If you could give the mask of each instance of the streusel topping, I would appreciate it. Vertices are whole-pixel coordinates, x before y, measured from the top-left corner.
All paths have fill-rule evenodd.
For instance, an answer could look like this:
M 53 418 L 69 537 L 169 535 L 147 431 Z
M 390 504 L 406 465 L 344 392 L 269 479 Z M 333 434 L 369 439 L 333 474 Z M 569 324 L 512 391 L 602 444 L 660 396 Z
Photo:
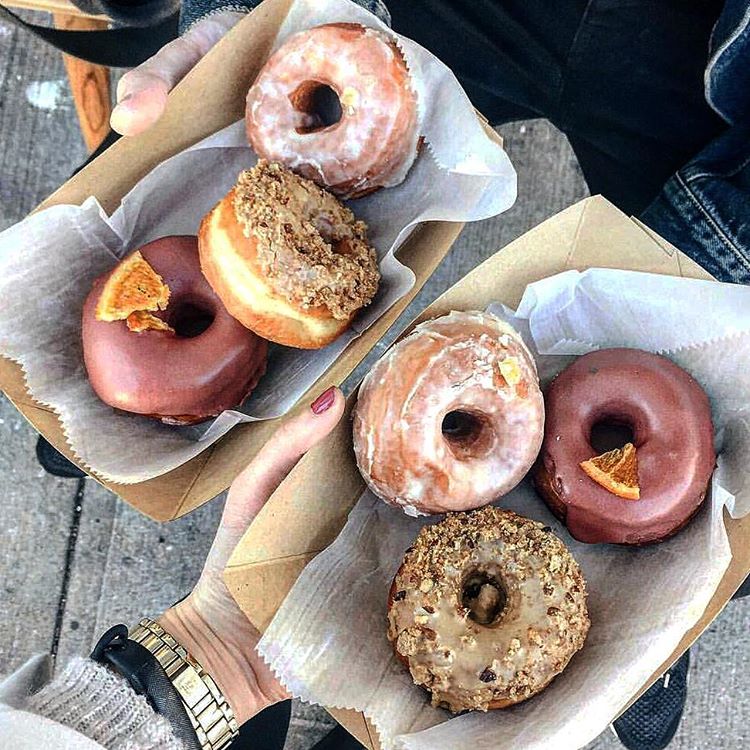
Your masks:
M 234 191 L 234 210 L 246 237 L 254 236 L 257 241 L 257 256 L 264 273 L 276 291 L 305 308 L 324 306 L 336 320 L 347 320 L 358 310 L 371 302 L 377 290 L 380 278 L 375 250 L 368 244 L 366 223 L 356 219 L 353 213 L 333 196 L 310 181 L 297 175 L 278 164 L 261 161 L 254 168 L 241 173 Z

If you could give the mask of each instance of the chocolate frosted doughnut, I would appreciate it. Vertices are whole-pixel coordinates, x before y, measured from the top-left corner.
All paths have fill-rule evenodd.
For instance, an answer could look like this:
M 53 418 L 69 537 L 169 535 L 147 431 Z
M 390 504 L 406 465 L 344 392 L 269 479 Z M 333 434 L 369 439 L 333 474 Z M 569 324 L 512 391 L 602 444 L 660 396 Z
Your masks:
M 196 237 L 162 237 L 140 249 L 143 257 L 169 288 L 169 301 L 165 311 L 153 313 L 175 330 L 131 330 L 125 320 L 103 321 L 96 318 L 96 308 L 109 274 L 98 278 L 84 304 L 82 327 L 84 359 L 92 387 L 104 402 L 118 409 L 159 418 L 166 423 L 181 424 L 199 422 L 237 405 L 251 392 L 265 371 L 267 343 L 230 316 L 201 273 Z
M 535 487 L 554 513 L 564 521 L 573 536 L 581 541 L 638 544 L 660 541 L 673 534 L 685 525 L 703 501 L 715 462 L 710 404 L 700 385 L 686 372 L 665 357 L 634 349 L 617 348 L 597 351 L 580 357 L 553 380 L 546 394 L 546 428 L 541 454 L 534 472 Z M 591 446 L 591 430 L 598 425 L 619 425 L 631 429 L 636 450 L 640 500 L 622 499 L 588 477 L 579 465 L 601 452 Z
M 395 577 L 388 600 L 388 636 L 400 660 L 408 667 L 415 683 L 431 692 L 433 706 L 444 706 L 452 711 L 500 709 L 527 699 L 544 689 L 583 645 L 590 625 L 586 603 L 586 585 L 579 567 L 563 543 L 542 524 L 511 512 L 490 506 L 467 513 L 450 514 L 440 523 L 422 528 Z

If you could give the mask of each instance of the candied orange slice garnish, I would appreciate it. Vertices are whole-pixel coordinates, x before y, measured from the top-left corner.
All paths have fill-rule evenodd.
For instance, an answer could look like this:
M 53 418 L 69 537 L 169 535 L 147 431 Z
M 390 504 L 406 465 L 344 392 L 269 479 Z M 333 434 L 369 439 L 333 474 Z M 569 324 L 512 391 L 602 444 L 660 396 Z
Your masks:
M 136 251 L 120 264 L 111 274 L 104 286 L 96 308 L 96 320 L 111 321 L 127 319 L 133 312 L 164 310 L 169 302 L 170 291 L 161 277 L 141 255 L 140 251 Z
M 638 466 L 635 446 L 631 443 L 627 443 L 623 448 L 615 449 L 580 463 L 581 469 L 593 480 L 610 492 L 622 498 L 630 500 L 638 500 L 640 496 L 640 490 L 638 482 Z
M 126 319 L 128 329 L 133 332 L 140 333 L 150 330 L 164 331 L 174 333 L 174 329 L 163 320 L 149 312 L 140 310 L 132 312 Z

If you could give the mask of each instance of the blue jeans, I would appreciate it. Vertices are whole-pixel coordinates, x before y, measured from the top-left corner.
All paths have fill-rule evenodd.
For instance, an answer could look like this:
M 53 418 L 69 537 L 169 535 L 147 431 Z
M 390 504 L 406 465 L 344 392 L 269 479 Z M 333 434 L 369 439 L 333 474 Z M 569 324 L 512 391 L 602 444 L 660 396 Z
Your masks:
M 642 215 L 642 220 L 695 260 L 719 280 L 750 284 L 750 127 L 734 126 L 704 149 L 698 156 L 669 179 L 661 193 Z

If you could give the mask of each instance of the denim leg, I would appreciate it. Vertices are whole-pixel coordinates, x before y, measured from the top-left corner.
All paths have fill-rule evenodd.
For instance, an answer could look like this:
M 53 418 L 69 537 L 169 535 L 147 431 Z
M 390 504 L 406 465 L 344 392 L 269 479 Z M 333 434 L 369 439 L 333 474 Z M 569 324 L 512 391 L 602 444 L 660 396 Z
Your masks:
M 641 216 L 643 221 L 702 266 L 721 282 L 750 283 L 750 127 L 735 126 L 713 142 L 690 163 L 669 180 L 660 194 Z

